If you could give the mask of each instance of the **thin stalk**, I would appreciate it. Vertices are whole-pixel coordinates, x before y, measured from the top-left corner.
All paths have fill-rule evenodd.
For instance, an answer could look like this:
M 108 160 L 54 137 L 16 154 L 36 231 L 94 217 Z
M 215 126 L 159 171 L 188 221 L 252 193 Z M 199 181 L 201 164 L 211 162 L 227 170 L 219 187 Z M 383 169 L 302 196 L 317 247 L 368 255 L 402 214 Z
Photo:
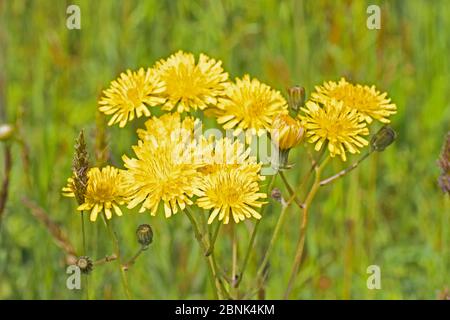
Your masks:
M 81 222 L 82 238 L 83 254 L 84 256 L 87 254 L 86 241 L 86 236 L 84 218 L 84 213 L 85 212 L 81 211 Z M 88 275 L 86 274 L 84 278 L 85 278 L 86 295 L 86 299 L 89 300 L 89 284 Z
M 108 231 L 110 238 L 113 243 L 115 254 L 117 258 L 117 265 L 118 265 L 121 277 L 122 284 L 127 298 L 131 300 L 131 295 L 129 289 L 128 281 L 125 269 L 123 267 L 122 258 L 121 258 L 119 242 L 110 222 L 102 215 L 103 219 Z
M 239 276 L 235 284 L 236 288 L 238 288 L 243 278 L 250 256 L 253 251 L 253 247 L 256 239 L 256 236 L 260 222 L 260 220 L 257 220 L 254 227 L 251 235 L 249 244 L 247 248 L 243 264 L 241 268 L 241 271 Z M 270 177 L 270 181 L 268 185 L 267 192 L 270 192 L 274 184 L 277 173 Z M 261 215 L 263 215 L 265 211 L 266 206 L 264 207 L 263 207 L 261 211 Z
M 330 157 L 327 157 L 320 166 L 315 168 L 315 179 L 313 184 L 306 198 L 303 209 L 302 213 L 302 217 L 299 232 L 300 234 L 296 249 L 296 255 L 295 253 L 294 263 L 289 280 L 287 288 L 284 295 L 284 299 L 288 298 L 292 290 L 293 285 L 297 276 L 300 264 L 302 260 L 305 241 L 306 235 L 306 231 L 308 219 L 308 215 L 310 206 L 320 186 L 320 179 L 321 173 L 328 161 Z
M 359 166 L 359 164 L 365 160 L 372 152 L 373 151 L 368 151 L 367 153 L 363 155 L 360 159 L 355 162 L 350 166 L 334 175 L 328 178 L 323 180 L 320 182 L 320 186 L 324 186 L 345 175 Z
M 282 171 L 279 172 L 279 173 L 290 195 L 296 203 L 300 209 L 303 209 L 304 205 L 298 198 L 294 190 L 289 183 L 286 177 Z
M 238 252 L 237 241 L 237 233 L 235 229 L 235 226 L 233 224 L 232 229 L 232 266 L 231 281 L 232 279 L 231 286 L 231 291 L 236 298 L 238 297 L 238 290 L 235 285 L 237 281 L 237 256 Z
M 222 223 L 220 221 L 218 222 L 213 234 L 212 233 L 212 237 L 210 240 L 209 246 L 207 252 L 204 254 L 207 256 L 208 256 L 213 252 L 215 244 L 220 228 L 222 225 Z
M 285 216 L 286 215 L 288 206 L 284 205 L 278 218 L 278 220 L 271 239 L 267 248 L 264 256 L 263 261 L 260 266 L 257 273 L 256 280 L 261 279 L 264 273 L 275 243 L 278 238 L 281 227 L 283 224 Z
M 114 253 L 113 255 L 107 256 L 104 258 L 94 261 L 93 264 L 95 266 L 103 265 L 103 264 L 114 261 L 118 258 L 117 257 Z
M 228 295 L 219 276 L 217 272 L 217 267 L 213 252 L 207 256 L 208 249 L 203 240 L 202 234 L 201 233 L 197 222 L 188 208 L 185 208 L 184 212 L 185 212 L 192 225 L 194 231 L 195 237 L 199 244 L 201 249 L 207 260 L 208 264 L 208 270 L 213 288 L 215 288 L 214 293 L 216 299 L 223 299 L 223 297 Z
M 125 270 L 128 270 L 129 267 L 132 266 L 143 252 L 148 249 L 148 246 L 141 246 L 135 255 L 127 262 L 125 264 L 123 267 Z

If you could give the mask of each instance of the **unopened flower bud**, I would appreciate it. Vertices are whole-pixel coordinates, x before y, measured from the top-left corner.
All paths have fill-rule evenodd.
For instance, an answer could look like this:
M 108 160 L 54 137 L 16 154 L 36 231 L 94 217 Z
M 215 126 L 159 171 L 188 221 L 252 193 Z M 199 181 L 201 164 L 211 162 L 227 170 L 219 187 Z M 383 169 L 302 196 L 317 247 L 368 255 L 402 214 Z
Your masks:
M 13 126 L 9 124 L 0 124 L 0 141 L 5 141 L 9 139 L 13 136 L 15 130 Z
M 380 152 L 384 151 L 386 147 L 393 143 L 396 138 L 396 132 L 389 126 L 383 126 L 372 138 L 370 142 L 370 144 L 372 151 L 375 151 Z
M 281 203 L 282 201 L 282 194 L 280 189 L 278 188 L 274 188 L 273 190 L 272 188 L 271 196 L 274 200 Z
M 76 264 L 80 270 L 83 274 L 88 274 L 92 271 L 93 267 L 93 263 L 91 259 L 87 256 L 82 256 L 78 258 Z
M 293 86 L 287 90 L 288 92 L 288 104 L 290 109 L 296 114 L 299 110 L 304 104 L 305 100 L 305 90 L 303 87 L 297 86 Z
M 153 239 L 153 232 L 151 226 L 147 224 L 141 224 L 137 229 L 136 233 L 138 241 L 141 245 L 145 247 L 151 244 Z

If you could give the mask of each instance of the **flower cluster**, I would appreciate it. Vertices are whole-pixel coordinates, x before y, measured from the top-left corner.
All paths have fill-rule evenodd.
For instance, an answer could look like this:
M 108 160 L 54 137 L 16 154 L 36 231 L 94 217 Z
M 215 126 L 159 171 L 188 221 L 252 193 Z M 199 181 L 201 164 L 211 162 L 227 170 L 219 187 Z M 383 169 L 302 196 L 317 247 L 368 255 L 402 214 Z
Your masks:
M 122 73 L 103 93 L 98 103 L 98 110 L 110 117 L 108 125 L 118 124 L 120 128 L 136 118 L 147 117 L 144 127 L 137 130 L 138 140 L 132 148 L 133 155 L 122 155 L 124 170 L 108 166 L 101 168 L 89 168 L 82 183 L 75 171 L 62 193 L 70 197 L 77 196 L 80 211 L 90 211 L 90 220 L 95 221 L 100 213 L 110 220 L 114 211 L 118 217 L 122 215 L 121 205 L 131 209 L 139 206 L 139 212 L 147 211 L 154 216 L 159 210 L 169 217 L 194 205 L 209 212 L 208 224 L 217 219 L 226 225 L 231 221 L 237 223 L 249 218 L 261 219 L 260 209 L 267 195 L 261 191 L 262 165 L 247 146 L 253 139 L 266 133 L 287 158 L 290 149 L 297 147 L 306 137 L 319 151 L 326 145 L 332 157 L 339 155 L 345 162 L 347 153 L 356 153 L 369 144 L 365 137 L 369 135 L 368 124 L 374 119 L 387 123 L 389 116 L 396 112 L 396 106 L 373 87 L 349 84 L 344 78 L 339 83 L 329 82 L 317 87 L 305 105 L 305 96 L 303 87 L 291 87 L 287 101 L 279 91 L 247 75 L 232 81 L 222 67 L 222 62 L 200 53 L 197 61 L 193 54 L 180 51 L 157 62 L 153 67 Z M 196 134 L 198 128 L 202 128 L 201 120 L 192 116 L 194 110 L 196 115 L 203 110 L 207 116 L 213 116 L 224 130 L 233 130 L 232 138 L 244 133 L 243 141 Z
M 390 102 L 390 99 L 386 98 L 387 94 L 378 92 L 374 86 L 371 87 L 351 84 L 343 78 L 338 82 L 325 82 L 323 86 L 316 86 L 316 87 L 305 107 L 300 109 L 304 112 L 299 116 L 307 131 L 309 142 L 314 144 L 317 151 L 326 143 L 331 156 L 339 155 L 343 161 L 347 161 L 346 152 L 354 154 L 359 153 L 361 148 L 366 146 L 370 143 L 363 137 L 369 135 L 369 130 L 367 126 L 375 119 L 383 123 L 389 123 L 389 116 L 396 113 L 396 105 Z

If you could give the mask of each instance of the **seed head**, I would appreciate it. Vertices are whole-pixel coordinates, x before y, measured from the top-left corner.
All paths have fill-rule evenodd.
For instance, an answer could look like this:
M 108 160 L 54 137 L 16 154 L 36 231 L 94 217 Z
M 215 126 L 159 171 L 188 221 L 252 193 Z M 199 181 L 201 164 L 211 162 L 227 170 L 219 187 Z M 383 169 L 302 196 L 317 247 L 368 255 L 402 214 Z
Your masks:
M 88 274 L 92 271 L 93 267 L 93 263 L 89 256 L 80 256 L 77 260 L 76 264 L 80 269 L 80 271 L 84 274 Z

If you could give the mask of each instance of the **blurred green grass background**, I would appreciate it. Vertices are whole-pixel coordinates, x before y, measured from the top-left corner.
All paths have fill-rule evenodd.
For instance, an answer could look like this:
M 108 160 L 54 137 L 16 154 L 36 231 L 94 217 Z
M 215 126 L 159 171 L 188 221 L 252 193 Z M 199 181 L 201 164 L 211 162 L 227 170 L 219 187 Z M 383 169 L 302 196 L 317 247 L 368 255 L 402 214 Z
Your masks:
M 102 89 L 123 70 L 148 66 L 179 49 L 206 54 L 221 60 L 232 78 L 248 73 L 282 91 L 289 85 L 302 84 L 310 92 L 316 84 L 344 76 L 355 82 L 375 85 L 390 96 L 399 109 L 392 118 L 399 140 L 384 153 L 373 156 L 352 174 L 321 190 L 313 205 L 306 244 L 306 254 L 292 297 L 300 299 L 433 299 L 450 284 L 450 213 L 436 182 L 439 172 L 436 163 L 444 135 L 450 128 L 450 65 L 450 7 L 448 1 L 289 1 L 271 0 L 249 1 L 76 1 L 0 1 L 0 101 L 2 122 L 20 119 L 30 158 L 30 168 L 24 167 L 19 146 L 14 146 L 10 195 L 0 233 L 0 299 L 84 299 L 84 292 L 67 290 L 64 256 L 41 224 L 36 221 L 22 202 L 23 196 L 32 199 L 65 229 L 77 248 L 81 248 L 80 221 L 73 201 L 62 198 L 60 191 L 70 171 L 74 140 L 80 129 L 86 130 L 90 147 L 94 145 L 96 101 Z M 143 299 L 207 298 L 212 296 L 204 263 L 187 221 L 179 214 L 167 221 L 161 213 L 155 217 L 134 212 L 114 221 L 125 254 L 130 256 L 137 247 L 134 233 L 138 223 L 151 223 L 155 232 L 154 244 L 128 273 L 133 297 Z M 297 240 L 298 213 L 293 206 L 271 260 L 266 298 L 280 298 L 286 286 Z M 95 270 L 90 279 L 91 296 L 99 299 L 124 298 L 115 264 L 109 264 Z M 272 202 L 262 223 L 255 250 L 242 285 L 248 289 L 281 208 Z M 137 137 L 131 128 L 141 125 L 141 121 L 126 129 L 108 128 L 113 163 L 120 166 L 122 153 L 128 154 Z M 88 225 L 88 253 L 96 259 L 113 252 L 104 229 L 100 223 Z M 81 7 L 81 30 L 67 30 L 66 9 L 70 3 Z M 381 266 L 382 290 L 368 290 L 366 268 L 373 264 Z M 381 30 L 367 30 L 368 4 L 378 4 L 382 9 Z M 300 160 L 288 174 L 293 184 L 307 169 L 306 153 L 300 149 L 290 158 Z M 227 271 L 231 265 L 229 237 L 223 231 L 219 243 L 219 258 Z M 248 241 L 249 225 L 240 224 L 240 259 Z M 329 175 L 344 167 L 337 159 L 329 169 Z

